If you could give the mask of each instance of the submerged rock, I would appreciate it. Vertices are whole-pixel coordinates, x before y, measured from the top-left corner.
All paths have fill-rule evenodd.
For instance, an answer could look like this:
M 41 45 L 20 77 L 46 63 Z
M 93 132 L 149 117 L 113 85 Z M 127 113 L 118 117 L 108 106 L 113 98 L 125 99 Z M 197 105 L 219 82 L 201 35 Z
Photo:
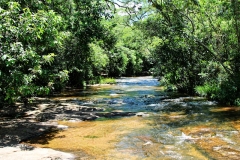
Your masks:
M 56 128 L 60 130 L 64 130 L 68 129 L 68 126 L 62 125 L 57 125 Z
M 141 117 L 149 117 L 150 115 L 150 114 L 143 112 L 138 112 L 136 115 L 136 116 Z
M 110 112 L 99 112 L 95 114 L 100 117 L 105 117 L 109 118 L 114 117 L 120 117 L 129 116 L 133 116 L 137 114 L 134 112 L 129 112 L 117 111 L 114 111 Z

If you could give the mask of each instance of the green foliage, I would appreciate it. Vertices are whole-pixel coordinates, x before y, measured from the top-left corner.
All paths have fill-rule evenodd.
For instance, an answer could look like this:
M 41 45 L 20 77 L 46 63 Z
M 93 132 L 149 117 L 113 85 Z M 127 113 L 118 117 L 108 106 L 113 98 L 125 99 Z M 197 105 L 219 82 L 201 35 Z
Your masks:
M 207 83 L 202 86 L 198 86 L 195 88 L 197 93 L 202 96 L 204 96 L 212 99 L 216 99 L 218 94 L 220 91 L 220 89 L 218 85 L 217 84 L 213 84 Z
M 149 72 L 149 68 L 153 67 L 152 66 L 152 61 L 150 57 L 152 56 L 148 49 L 147 50 L 148 43 L 147 39 L 145 39 L 144 35 L 139 28 L 135 25 L 130 26 L 126 26 L 126 20 L 128 16 L 124 14 L 128 14 L 127 13 L 123 14 L 124 13 L 122 10 L 118 11 L 124 15 L 115 15 L 115 17 L 110 21 L 113 25 L 110 25 L 113 26 L 112 30 L 116 38 L 116 43 L 113 49 L 108 53 L 109 59 L 109 76 L 114 76 L 112 77 L 124 75 L 125 76 L 141 75 L 145 72 Z M 114 25 L 115 24 L 119 24 L 118 25 Z
M 206 1 L 208 0 L 194 1 L 190 0 L 184 1 L 179 1 L 175 0 L 171 1 L 163 0 L 163 1 L 154 0 L 149 1 L 156 10 L 152 15 L 147 17 L 139 26 L 146 35 L 158 41 L 151 43 L 150 51 L 154 53 L 156 66 L 154 70 L 156 76 L 163 77 L 166 83 L 176 86 L 178 90 L 192 94 L 198 93 L 199 94 L 220 101 L 220 102 L 233 104 L 238 103 L 239 97 L 239 92 L 240 84 L 239 80 L 240 70 L 239 60 L 240 56 L 240 31 L 238 27 L 240 20 L 239 12 L 240 4 L 238 0 L 228 1 Z
M 240 20 L 240 2 L 236 0 L 229 1 L 187 0 L 161 0 L 146 0 L 122 1 L 123 8 L 116 7 L 116 1 L 94 0 L 56 0 L 39 1 L 29 0 L 1 0 L 0 7 L 0 101 L 13 103 L 18 100 L 33 96 L 45 95 L 56 91 L 60 91 L 67 85 L 80 87 L 84 85 L 102 82 L 102 75 L 111 77 L 141 75 L 153 71 L 155 76 L 162 78 L 167 86 L 174 86 L 179 91 L 191 94 L 199 94 L 225 103 L 240 104 L 240 65 L 239 61 L 240 55 L 240 32 L 239 28 Z
M 101 78 L 100 83 L 101 84 L 115 84 L 116 82 L 117 81 L 113 78 Z
M 108 66 L 109 59 L 106 51 L 111 49 L 115 43 L 114 36 L 110 33 L 110 28 L 105 26 L 102 22 L 102 18 L 109 18 L 110 14 L 104 12 L 108 7 L 107 2 L 99 0 L 92 1 L 62 0 L 55 1 L 51 0 L 46 1 L 20 0 L 13 2 L 10 0 L 4 0 L 0 2 L 0 54 L 0 100 L 10 103 L 29 97 L 49 94 L 55 91 L 61 91 L 67 85 L 80 86 L 95 79 L 99 79 L 100 75 L 105 72 Z
M 196 87 L 196 91 L 199 95 L 207 97 L 214 100 L 217 100 L 222 103 L 226 103 L 234 105 L 239 105 L 239 99 L 238 97 L 240 96 L 237 90 L 237 87 L 232 83 L 227 81 L 223 81 L 221 84 L 213 83 L 207 83 L 202 86 L 198 86 Z M 229 94 L 230 93 L 232 94 Z
M 91 43 L 89 44 L 90 48 L 90 57 L 93 65 L 92 66 L 93 72 L 94 70 L 94 75 L 97 76 L 104 74 L 107 72 L 107 66 L 109 63 L 109 59 L 108 55 L 107 55 L 105 50 L 96 42 L 95 43 Z
M 120 48 L 117 48 L 113 51 L 109 57 L 110 62 L 109 63 L 109 75 L 114 76 L 112 77 L 117 77 L 121 76 L 125 73 L 129 58 L 128 60 L 128 58 L 125 52 L 126 50 L 126 48 L 122 47 L 118 47 Z
M 43 85 L 35 83 L 37 81 L 44 75 L 44 70 L 46 65 L 50 66 L 53 63 L 55 54 L 53 53 L 54 49 L 60 46 L 61 44 L 58 40 L 58 31 L 61 26 L 61 18 L 52 11 L 45 12 L 40 10 L 36 13 L 32 13 L 29 8 L 22 9 L 18 3 L 9 1 L 7 9 L 0 8 L 0 17 L 1 25 L 0 29 L 1 57 L 0 61 L 1 75 L 1 92 L 5 100 L 11 103 L 14 102 L 22 97 L 27 97 L 31 96 L 48 94 L 51 90 L 51 86 Z M 53 79 L 46 79 L 45 83 L 47 84 L 51 81 L 54 81 L 54 77 Z M 58 73 L 50 75 L 53 77 L 58 75 Z M 51 23 L 47 22 L 51 21 Z
M 73 24 L 70 26 L 68 26 L 71 33 L 71 37 L 67 40 L 66 49 L 62 55 L 62 59 L 64 59 L 65 64 L 69 71 L 70 78 L 69 79 L 69 85 L 79 86 L 83 85 L 85 81 L 87 82 L 98 77 L 106 65 L 106 64 L 100 64 L 100 59 L 95 57 L 102 53 L 106 49 L 103 47 L 111 48 L 112 39 L 114 39 L 109 31 L 109 29 L 103 25 L 101 21 L 105 13 L 106 5 L 100 1 L 75 1 L 74 17 L 71 22 Z M 102 60 L 107 63 L 107 57 L 103 55 Z M 99 46 L 98 42 L 99 43 L 103 46 Z M 100 51 L 100 53 L 97 52 Z

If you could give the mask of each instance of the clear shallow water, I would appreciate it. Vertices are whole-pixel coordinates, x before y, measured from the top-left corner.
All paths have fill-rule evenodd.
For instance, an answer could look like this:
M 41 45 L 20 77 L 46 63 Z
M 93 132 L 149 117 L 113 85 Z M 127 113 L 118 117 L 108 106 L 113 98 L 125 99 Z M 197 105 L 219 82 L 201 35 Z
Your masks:
M 139 116 L 111 119 L 100 119 L 95 121 L 85 122 L 75 122 L 75 123 L 64 121 L 58 123 L 69 126 L 68 130 L 51 135 L 51 134 L 32 142 L 41 147 L 48 147 L 74 153 L 78 159 L 176 159 L 181 159 L 185 160 L 192 159 L 240 159 L 240 136 L 239 132 L 240 128 L 240 111 L 238 107 L 222 106 L 218 106 L 216 102 L 208 101 L 200 97 L 190 97 L 176 96 L 176 94 L 163 91 L 157 80 L 150 77 L 139 77 L 135 78 L 122 78 L 117 80 L 117 85 L 102 85 L 92 86 L 83 91 L 66 92 L 64 96 L 54 98 L 60 100 L 71 100 L 80 105 L 99 107 L 105 108 L 107 110 L 116 110 L 140 112 Z M 44 139 L 46 143 L 39 143 Z

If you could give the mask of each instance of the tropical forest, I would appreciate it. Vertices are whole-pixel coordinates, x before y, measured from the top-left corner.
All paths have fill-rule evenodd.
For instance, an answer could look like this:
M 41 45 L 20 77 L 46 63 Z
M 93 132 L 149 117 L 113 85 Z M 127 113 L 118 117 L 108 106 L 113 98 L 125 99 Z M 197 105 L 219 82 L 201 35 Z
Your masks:
M 23 160 L 36 159 L 66 160 L 99 159 L 142 159 L 146 160 L 163 159 L 240 159 L 240 153 L 240 53 L 240 0 L 235 0 L 0 0 L 0 159 L 6 160 L 18 157 Z

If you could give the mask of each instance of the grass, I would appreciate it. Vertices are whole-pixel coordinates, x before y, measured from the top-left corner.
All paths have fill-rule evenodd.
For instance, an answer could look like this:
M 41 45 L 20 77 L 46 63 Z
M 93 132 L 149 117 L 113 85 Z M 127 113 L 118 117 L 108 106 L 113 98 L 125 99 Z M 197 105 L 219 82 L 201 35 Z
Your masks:
M 99 136 L 89 135 L 85 136 L 83 137 L 85 138 L 99 138 Z
M 100 80 L 100 84 L 116 84 L 116 80 L 113 78 L 103 78 Z

